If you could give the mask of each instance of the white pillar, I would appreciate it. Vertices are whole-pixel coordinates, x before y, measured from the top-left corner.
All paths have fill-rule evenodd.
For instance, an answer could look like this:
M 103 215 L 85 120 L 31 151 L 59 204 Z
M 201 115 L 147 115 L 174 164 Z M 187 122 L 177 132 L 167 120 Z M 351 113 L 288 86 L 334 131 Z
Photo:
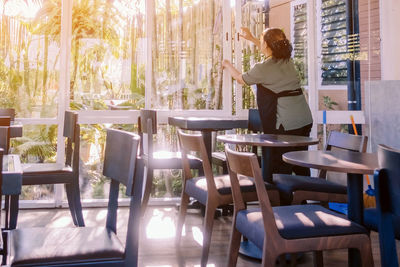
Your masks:
M 400 37 L 399 33 L 400 21 L 400 4 L 399 0 L 380 0 L 380 21 L 381 43 L 381 65 L 382 63 L 381 74 L 382 80 L 400 80 Z

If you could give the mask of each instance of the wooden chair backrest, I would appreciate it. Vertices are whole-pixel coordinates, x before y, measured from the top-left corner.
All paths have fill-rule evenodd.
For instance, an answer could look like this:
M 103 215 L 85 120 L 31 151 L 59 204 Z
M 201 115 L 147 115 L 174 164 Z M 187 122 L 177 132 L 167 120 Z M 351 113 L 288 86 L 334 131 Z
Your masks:
M 367 136 L 358 135 L 354 135 L 346 133 L 343 133 L 335 131 L 331 131 L 328 138 L 326 147 L 324 149 L 328 151 L 333 149 L 331 148 L 336 148 L 348 150 L 356 152 L 365 153 L 367 148 L 368 138 Z M 327 171 L 325 170 L 320 170 L 318 176 L 322 178 L 326 178 Z
M 116 234 L 116 229 L 119 189 L 120 191 L 120 183 L 126 187 L 126 193 L 131 199 L 129 212 L 128 227 L 125 250 L 125 266 L 137 266 L 138 252 L 138 244 L 141 204 L 144 173 L 144 165 L 142 159 L 137 158 L 138 149 L 140 138 L 138 135 L 129 132 L 113 129 L 108 129 L 107 133 L 103 172 L 104 175 L 111 179 L 106 227 Z
M 234 202 L 235 212 L 246 209 L 240 189 L 238 175 L 243 175 L 249 177 L 253 177 L 255 182 L 257 194 L 262 213 L 265 232 L 268 238 L 273 238 L 270 240 L 275 240 L 275 238 L 281 238 L 278 231 L 275 220 L 274 215 L 262 175 L 261 169 L 257 157 L 254 153 L 244 152 L 238 152 L 230 149 L 228 145 L 225 145 L 225 149 L 228 165 L 228 169 L 230 177 L 233 197 Z
M 78 114 L 73 111 L 65 111 L 64 122 L 63 132 L 63 136 L 66 137 L 66 157 L 65 164 L 72 167 L 74 172 L 79 173 L 79 164 L 80 142 L 80 127 L 78 123 Z
M 195 152 L 199 154 L 199 156 L 202 161 L 203 168 L 207 183 L 207 189 L 209 194 L 219 194 L 216 187 L 212 170 L 205 145 L 204 140 L 201 134 L 191 134 L 185 133 L 181 130 L 178 130 L 178 135 L 181 153 L 182 153 L 182 160 L 184 183 L 184 187 L 187 180 L 193 178 L 192 175 L 188 158 L 190 152 Z
M 14 121 L 15 119 L 15 109 L 10 108 L 6 108 L 4 109 L 0 109 L 0 116 L 6 116 L 10 117 L 11 121 Z
M 339 149 L 344 149 L 356 152 L 360 152 L 365 153 L 366 151 L 367 146 L 368 138 L 367 136 L 358 135 L 354 135 L 346 133 L 343 133 L 335 131 L 331 131 L 329 136 L 328 138 L 326 150 L 331 150 L 332 147 L 341 148 Z
M 153 154 L 153 135 L 157 134 L 157 112 L 154 110 L 140 110 L 140 115 L 138 119 L 138 131 L 141 139 L 140 146 L 140 151 L 141 155 L 146 154 L 148 155 L 149 159 L 149 161 L 151 161 Z
M 400 150 L 397 150 L 384 145 L 378 145 L 378 157 L 379 165 L 382 171 L 383 171 L 380 175 L 384 176 L 384 183 L 381 182 L 381 188 L 384 194 L 381 197 L 382 208 L 385 212 L 389 212 L 397 216 L 400 216 Z
M 10 116 L 0 116 L 0 126 L 10 126 L 11 122 L 11 120 Z
M 4 154 L 8 154 L 9 149 L 10 137 L 10 128 L 6 126 L 0 126 L 0 148 L 4 149 Z

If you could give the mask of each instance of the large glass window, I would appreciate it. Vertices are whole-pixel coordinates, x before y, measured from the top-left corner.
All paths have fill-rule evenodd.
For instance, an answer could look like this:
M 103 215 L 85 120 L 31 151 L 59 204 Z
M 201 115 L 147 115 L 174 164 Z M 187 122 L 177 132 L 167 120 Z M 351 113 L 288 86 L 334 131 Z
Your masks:
M 321 0 L 321 9 L 319 13 L 320 15 L 320 46 L 321 60 L 320 73 L 321 85 L 347 85 L 347 62 L 348 57 L 347 36 L 346 26 L 347 24 L 346 17 L 346 0 Z
M 154 30 L 152 44 L 152 53 L 153 61 L 151 90 L 152 107 L 160 109 L 222 109 L 222 71 L 221 66 L 223 51 L 222 41 L 224 37 L 222 21 L 222 0 L 190 0 L 186 1 L 170 0 L 156 0 L 153 17 L 154 22 Z
M 139 109 L 144 107 L 145 49 L 145 19 L 144 15 L 145 7 L 145 0 L 139 0 L 132 1 L 126 0 L 108 1 L 104 0 L 73 0 L 71 49 L 70 90 L 71 107 L 77 109 L 92 109 L 96 110 L 113 109 Z
M 246 1 L 242 6 L 242 26 L 249 28 L 253 35 L 258 38 L 266 27 L 265 18 L 265 14 L 266 10 L 265 5 L 263 1 Z M 246 72 L 256 63 L 261 61 L 263 56 L 255 45 L 248 41 L 244 40 L 242 42 L 242 72 Z M 255 98 L 254 92 L 250 86 L 244 84 L 242 93 L 243 101 L 243 109 L 253 108 L 257 106 Z
M 306 87 L 308 84 L 308 66 L 307 62 L 308 58 L 308 44 L 307 42 L 308 38 L 307 9 L 307 1 L 303 0 L 292 2 L 291 12 L 292 18 L 292 34 L 291 38 L 293 46 L 293 59 L 298 72 L 300 77 L 301 85 Z
M 36 118 L 55 117 L 57 113 L 57 105 L 59 69 L 60 43 L 61 1 L 33 1 L 12 0 L 8 1 L 0 1 L 0 15 L 1 19 L 0 30 L 0 107 L 15 108 L 17 117 Z

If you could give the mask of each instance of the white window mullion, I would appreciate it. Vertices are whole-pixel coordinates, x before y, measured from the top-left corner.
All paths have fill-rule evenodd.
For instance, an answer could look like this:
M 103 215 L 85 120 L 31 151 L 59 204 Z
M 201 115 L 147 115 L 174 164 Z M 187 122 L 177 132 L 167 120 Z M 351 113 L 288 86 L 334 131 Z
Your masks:
M 154 20 L 153 16 L 155 7 L 155 0 L 146 0 L 146 10 L 145 14 L 146 20 L 146 59 L 145 82 L 145 108 L 147 109 L 151 108 L 152 86 L 152 46 L 153 34 L 157 33 L 153 33 L 154 25 Z
M 318 107 L 318 92 L 317 88 L 318 82 L 317 69 L 318 62 L 317 39 L 316 20 L 317 20 L 316 16 L 317 12 L 316 7 L 316 0 L 307 0 L 307 19 L 308 49 L 308 86 L 308 101 L 312 114 L 314 121 L 313 127 L 311 133 L 311 137 L 317 137 L 317 129 Z
M 70 76 L 70 55 L 71 47 L 72 25 L 72 12 L 73 0 L 62 0 L 61 25 L 60 50 L 60 74 L 59 85 L 58 108 L 57 123 L 58 121 L 57 149 L 57 163 L 64 163 L 65 157 L 65 141 L 63 135 L 63 130 L 64 112 L 68 109 L 69 105 Z M 63 195 L 62 185 L 55 185 L 54 189 L 55 199 L 55 206 L 61 206 Z
M 223 59 L 226 59 L 232 61 L 232 36 L 231 29 L 232 31 L 231 18 L 231 13 L 230 0 L 223 0 L 222 12 L 223 18 Z M 223 87 L 222 91 L 223 97 L 223 109 L 225 114 L 232 114 L 232 79 L 230 74 L 226 70 L 223 73 Z
M 236 0 L 235 5 L 235 25 L 236 33 L 234 37 L 235 39 L 235 65 L 238 70 L 242 72 L 242 42 L 240 41 L 239 34 L 241 30 L 242 22 L 242 1 L 240 0 Z M 236 83 L 235 91 L 236 97 L 236 113 L 237 115 L 242 114 L 246 111 L 243 110 L 243 87 L 240 83 Z

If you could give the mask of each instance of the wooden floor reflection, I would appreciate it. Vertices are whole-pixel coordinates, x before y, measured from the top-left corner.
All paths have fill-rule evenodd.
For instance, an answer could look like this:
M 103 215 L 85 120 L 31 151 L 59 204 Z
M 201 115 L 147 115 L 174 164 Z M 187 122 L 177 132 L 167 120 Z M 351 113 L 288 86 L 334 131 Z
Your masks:
M 174 245 L 175 229 L 175 222 L 177 215 L 177 209 L 174 207 L 150 207 L 147 212 L 141 226 L 140 248 L 139 266 L 148 267 L 166 267 L 199 266 L 200 262 L 202 235 L 201 226 L 202 218 L 198 210 L 190 210 L 186 220 L 181 246 L 177 249 Z M 18 224 L 18 228 L 27 227 L 72 227 L 72 221 L 68 209 L 32 209 L 30 210 L 21 210 Z M 209 266 L 212 267 L 226 266 L 227 253 L 228 247 L 231 224 L 231 216 L 220 217 L 215 220 L 209 259 Z M 83 210 L 86 226 L 104 226 L 106 217 L 106 208 L 87 208 Z M 324 266 L 347 266 L 347 250 L 337 250 L 324 252 Z M 127 220 L 127 208 L 122 208 L 119 213 L 117 229 L 122 229 L 118 234 L 123 241 L 126 234 L 125 227 Z M 375 262 L 375 266 L 380 266 L 379 257 L 379 245 L 377 233 L 373 232 L 371 234 L 373 249 L 373 254 Z M 244 257 L 239 257 L 237 266 L 244 267 L 260 266 L 260 262 Z M 297 266 L 312 266 L 312 258 L 310 253 L 306 253 Z M 400 258 L 400 243 L 397 241 L 397 250 Z

